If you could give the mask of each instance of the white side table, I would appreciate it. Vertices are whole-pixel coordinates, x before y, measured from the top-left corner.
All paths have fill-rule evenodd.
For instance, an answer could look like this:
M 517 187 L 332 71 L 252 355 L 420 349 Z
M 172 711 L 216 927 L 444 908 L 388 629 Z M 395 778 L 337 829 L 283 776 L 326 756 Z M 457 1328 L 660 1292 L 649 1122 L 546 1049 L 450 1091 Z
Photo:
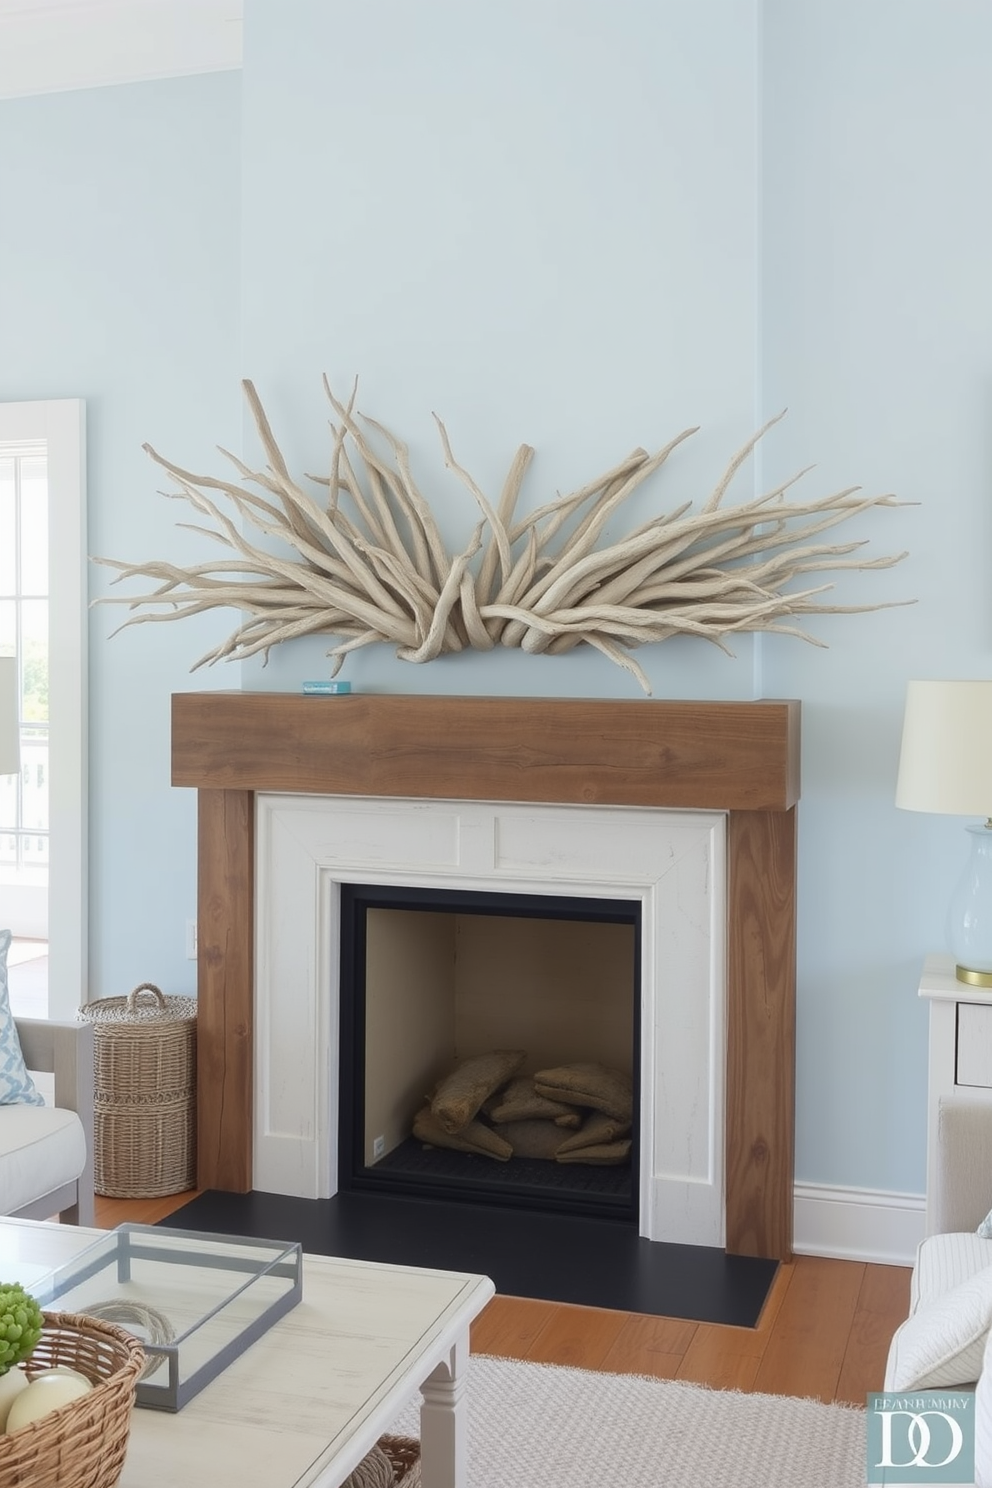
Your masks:
M 949 955 L 926 956 L 918 994 L 930 1000 L 928 1096 L 927 1212 L 926 1219 L 927 1234 L 932 1234 L 933 1176 L 936 1170 L 937 1117 L 940 1099 L 957 1091 L 992 1103 L 992 990 L 970 985 L 958 980 L 954 973 L 954 959 Z

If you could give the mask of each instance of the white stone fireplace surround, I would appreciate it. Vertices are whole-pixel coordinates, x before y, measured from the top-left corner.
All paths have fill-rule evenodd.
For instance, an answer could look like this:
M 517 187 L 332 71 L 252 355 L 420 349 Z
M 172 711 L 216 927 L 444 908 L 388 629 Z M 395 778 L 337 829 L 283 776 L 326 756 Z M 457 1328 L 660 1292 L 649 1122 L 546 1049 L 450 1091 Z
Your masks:
M 725 1244 L 724 1158 L 726 866 L 724 814 L 711 812 L 364 797 L 320 797 L 260 793 L 256 798 L 256 936 L 254 1158 L 255 1186 L 265 1191 L 311 1198 L 331 1197 L 337 1190 L 340 884 L 350 883 L 625 899 L 641 904 L 639 1183 L 640 1233 L 648 1239 L 714 1246 Z

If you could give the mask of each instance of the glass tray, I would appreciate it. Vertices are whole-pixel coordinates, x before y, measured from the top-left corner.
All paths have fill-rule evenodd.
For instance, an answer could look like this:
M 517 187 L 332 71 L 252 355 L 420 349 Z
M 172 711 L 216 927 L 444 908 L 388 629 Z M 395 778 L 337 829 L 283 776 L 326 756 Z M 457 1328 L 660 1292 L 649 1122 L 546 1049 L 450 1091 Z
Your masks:
M 273 1324 L 293 1308 L 302 1298 L 302 1245 L 124 1223 L 54 1272 L 43 1303 L 50 1310 L 101 1315 L 101 1304 L 115 1305 L 113 1320 L 143 1341 L 148 1362 L 136 1390 L 136 1405 L 176 1413 Z

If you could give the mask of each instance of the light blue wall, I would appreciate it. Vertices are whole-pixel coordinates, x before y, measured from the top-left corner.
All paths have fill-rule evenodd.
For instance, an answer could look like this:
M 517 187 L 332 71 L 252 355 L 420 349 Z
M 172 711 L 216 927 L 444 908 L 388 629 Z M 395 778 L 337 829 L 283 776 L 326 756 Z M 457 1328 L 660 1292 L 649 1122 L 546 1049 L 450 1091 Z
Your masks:
M 990 417 L 992 314 L 988 254 L 992 208 L 983 188 L 992 111 L 985 64 L 992 48 L 992 11 L 986 4 L 924 0 L 767 1 L 763 41 L 763 404 L 791 410 L 766 466 L 770 476 L 816 459 L 828 487 L 856 482 L 921 504 L 894 515 L 879 513 L 862 525 L 880 552 L 908 547 L 911 557 L 899 568 L 838 586 L 841 600 L 868 586 L 879 599 L 915 596 L 917 605 L 856 619 L 825 618 L 815 628 L 831 649 L 817 652 L 779 640 L 763 643 L 764 692 L 804 698 L 804 776 L 801 815 L 798 1067 L 798 1172 L 810 1180 L 912 1191 L 923 1187 L 927 1009 L 915 995 L 922 957 L 943 947 L 943 912 L 966 852 L 962 820 L 899 811 L 893 805 L 905 684 L 910 677 L 989 677 L 992 652 L 988 574 L 992 540 Z
M 177 507 L 155 494 L 167 482 L 140 448 L 145 440 L 196 468 L 214 463 L 218 442 L 236 447 L 240 438 L 239 335 L 240 74 L 223 74 L 30 98 L 0 103 L 0 400 L 79 396 L 87 403 L 89 545 L 91 554 L 131 559 L 166 556 L 182 563 L 200 556 L 200 543 L 176 531 Z M 195 914 L 195 794 L 170 789 L 170 693 L 203 685 L 237 685 L 236 674 L 188 677 L 190 663 L 226 633 L 226 620 L 213 617 L 179 627 L 144 625 L 107 640 L 124 611 L 92 609 L 89 626 L 90 724 L 90 996 L 122 995 L 146 979 L 174 992 L 195 992 L 195 963 L 186 960 L 184 922 Z M 106 594 L 111 573 L 95 567 L 90 574 L 91 595 Z
M 282 4 L 248 0 L 245 37 L 245 363 L 294 462 L 320 472 L 329 457 L 322 372 L 340 395 L 359 375 L 360 405 L 409 441 L 417 473 L 454 551 L 463 546 L 478 516 L 473 501 L 443 468 L 431 410 L 444 418 L 457 457 L 495 497 L 518 443 L 537 448 L 524 499 L 535 506 L 609 468 L 640 443 L 654 450 L 688 424 L 705 428 L 658 479 L 653 500 L 673 504 L 711 489 L 731 452 L 752 432 L 754 420 L 757 61 L 753 6 L 739 3 L 603 5 L 600 0 L 508 0 L 483 8 L 448 0 L 346 6 L 298 0 L 290 27 Z M 378 647 L 349 661 L 347 674 L 362 688 L 402 691 L 630 696 L 631 679 L 590 649 L 550 661 L 509 652 L 451 658 L 417 669 Z M 659 696 L 751 696 L 751 639 L 744 637 L 731 661 L 712 646 L 671 644 L 640 655 Z M 273 654 L 267 669 L 245 669 L 249 686 L 293 689 L 307 673 L 326 674 L 325 645 L 315 641 Z
M 804 705 L 804 791 L 800 811 L 798 1179 L 916 1193 L 923 1188 L 926 1016 L 915 995 L 921 957 L 940 944 L 944 901 L 963 849 L 960 823 L 898 812 L 892 803 L 904 683 L 911 676 L 989 673 L 990 298 L 985 150 L 992 110 L 981 64 L 992 47 L 992 11 L 978 0 L 711 0 L 703 7 L 676 0 L 504 0 L 497 6 L 379 0 L 357 7 L 298 0 L 247 0 L 244 77 L 219 76 L 1 105 L 0 397 L 81 395 L 90 399 L 92 549 L 131 557 L 200 555 L 139 452 L 145 438 L 189 467 L 219 470 L 213 444 L 258 446 L 236 400 L 239 374 L 255 379 L 293 468 L 321 470 L 328 452 L 321 372 L 344 392 L 359 373 L 362 405 L 409 440 L 415 468 L 453 547 L 468 533 L 476 512 L 441 465 L 431 411 L 446 419 L 458 457 L 493 491 L 521 440 L 538 448 L 525 503 L 577 485 L 639 443 L 653 448 L 689 422 L 703 427 L 652 492 L 661 508 L 703 494 L 734 447 L 769 413 L 790 407 L 760 456 L 762 484 L 814 461 L 810 495 L 855 483 L 922 503 L 859 522 L 873 554 L 910 549 L 900 568 L 841 581 L 838 602 L 918 597 L 915 607 L 811 622 L 828 649 L 742 637 L 733 660 L 698 642 L 639 651 L 658 696 L 798 696 Z M 94 980 L 113 992 L 147 976 L 182 991 L 193 983 L 180 941 L 193 898 L 192 802 L 167 787 L 167 695 L 188 685 L 238 686 L 231 667 L 189 679 L 185 669 L 235 618 L 145 628 L 108 642 L 106 615 L 92 621 Z M 633 683 L 601 657 L 460 656 L 417 669 L 375 647 L 348 662 L 355 686 L 385 690 L 634 696 Z M 287 691 L 326 669 L 325 643 L 311 640 L 244 667 L 245 686 Z M 8 232 L 9 202 L 27 196 L 25 241 Z

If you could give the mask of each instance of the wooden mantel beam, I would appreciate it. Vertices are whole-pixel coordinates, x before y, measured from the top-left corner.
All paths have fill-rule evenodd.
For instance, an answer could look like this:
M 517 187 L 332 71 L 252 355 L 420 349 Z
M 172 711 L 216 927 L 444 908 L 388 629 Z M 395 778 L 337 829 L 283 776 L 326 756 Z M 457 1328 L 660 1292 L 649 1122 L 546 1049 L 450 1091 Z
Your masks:
M 799 703 L 763 701 L 740 703 L 576 700 L 388 695 L 303 696 L 294 694 L 198 693 L 173 697 L 173 784 L 223 789 L 651 806 L 699 809 L 789 809 L 798 799 Z
M 791 1254 L 794 1120 L 796 802 L 799 797 L 800 704 L 794 700 L 741 702 L 551 699 L 377 695 L 307 697 L 297 694 L 220 692 L 176 694 L 172 711 L 172 783 L 200 791 L 198 930 L 199 1185 L 246 1192 L 251 1186 L 253 975 L 252 965 L 254 794 L 259 791 L 639 806 L 728 811 L 727 1247 L 731 1252 L 787 1258 Z

